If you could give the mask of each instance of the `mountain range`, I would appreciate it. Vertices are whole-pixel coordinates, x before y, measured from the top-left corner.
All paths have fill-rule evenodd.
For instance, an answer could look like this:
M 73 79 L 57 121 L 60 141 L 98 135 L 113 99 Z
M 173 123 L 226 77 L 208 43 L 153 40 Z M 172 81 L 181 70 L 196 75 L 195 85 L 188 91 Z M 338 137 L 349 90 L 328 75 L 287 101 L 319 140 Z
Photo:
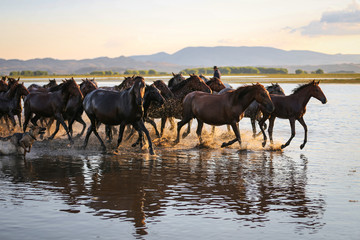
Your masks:
M 12 71 L 32 70 L 30 71 L 40 70 L 58 74 L 82 74 L 100 70 L 110 70 L 120 72 L 130 69 L 146 70 L 151 69 L 168 72 L 177 72 L 186 68 L 221 66 L 249 66 L 280 67 L 288 68 L 290 73 L 298 68 L 309 71 L 315 70 L 320 67 L 326 72 L 351 71 L 356 72 L 360 72 L 360 54 L 327 54 L 311 51 L 292 50 L 288 51 L 270 47 L 227 47 L 188 47 L 171 54 L 163 52 L 147 55 L 122 56 L 114 58 L 102 57 L 90 59 L 74 60 L 61 60 L 50 58 L 24 60 L 12 59 L 10 60 L 0 59 L 0 74 L 4 75 Z

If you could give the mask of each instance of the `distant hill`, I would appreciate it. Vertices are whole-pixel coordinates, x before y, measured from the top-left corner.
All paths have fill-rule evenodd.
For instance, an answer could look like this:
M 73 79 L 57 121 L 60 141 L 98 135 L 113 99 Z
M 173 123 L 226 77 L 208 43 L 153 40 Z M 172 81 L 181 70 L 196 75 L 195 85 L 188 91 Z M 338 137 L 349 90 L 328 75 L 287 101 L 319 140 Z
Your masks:
M 154 69 L 158 71 L 173 72 L 177 72 L 186 68 L 220 66 L 252 66 L 281 67 L 288 68 L 289 72 L 293 72 L 298 68 L 309 71 L 312 71 L 320 68 L 327 72 L 360 72 L 360 54 L 327 54 L 310 51 L 301 51 L 297 50 L 287 51 L 275 48 L 267 47 L 187 47 L 173 54 L 162 52 L 150 55 L 121 56 L 116 58 L 101 57 L 92 59 L 74 60 L 60 60 L 51 58 L 24 60 L 20 60 L 14 59 L 10 60 L 0 59 L 0 74 L 4 75 L 12 71 L 30 70 L 33 71 L 40 70 L 58 74 L 82 74 L 100 70 L 110 70 L 119 72 L 123 72 L 127 69 L 132 69 L 145 70 Z
M 337 54 L 333 55 L 310 51 L 301 51 L 297 50 L 287 51 L 275 48 L 267 47 L 187 47 L 173 54 L 161 53 L 150 55 L 130 56 L 135 60 L 141 61 L 162 62 L 172 63 L 177 65 L 206 66 L 218 65 L 219 66 L 267 66 L 312 65 L 323 65 L 349 63 L 360 63 L 360 54 L 355 55 L 347 54 Z

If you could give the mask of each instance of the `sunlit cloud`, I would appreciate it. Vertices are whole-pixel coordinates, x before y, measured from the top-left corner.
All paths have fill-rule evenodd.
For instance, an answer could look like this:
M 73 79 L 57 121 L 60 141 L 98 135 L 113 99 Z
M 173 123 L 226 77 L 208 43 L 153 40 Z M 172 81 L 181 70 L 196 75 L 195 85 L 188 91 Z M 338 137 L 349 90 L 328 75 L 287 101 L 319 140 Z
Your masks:
M 307 25 L 299 28 L 291 29 L 290 32 L 299 32 L 303 35 L 313 36 L 320 35 L 356 35 L 360 34 L 360 5 L 354 0 L 347 8 L 342 10 L 336 11 L 332 11 L 324 12 L 320 20 L 316 20 L 311 22 Z

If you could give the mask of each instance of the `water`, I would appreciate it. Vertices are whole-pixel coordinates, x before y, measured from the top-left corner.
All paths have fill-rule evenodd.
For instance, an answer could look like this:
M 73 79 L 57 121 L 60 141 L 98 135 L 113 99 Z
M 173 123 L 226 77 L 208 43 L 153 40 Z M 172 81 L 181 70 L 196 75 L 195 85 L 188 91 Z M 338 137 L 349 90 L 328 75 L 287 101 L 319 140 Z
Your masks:
M 252 141 L 250 120 L 242 119 L 240 126 L 245 150 L 240 151 L 237 144 L 225 149 L 219 147 L 229 134 L 222 128 L 218 129 L 214 139 L 210 138 L 208 147 L 199 147 L 194 131 L 175 148 L 168 143 L 175 138 L 168 129 L 164 142 L 154 139 L 156 156 L 150 156 L 146 149 L 130 148 L 130 142 L 125 142 L 118 154 L 101 154 L 97 140 L 92 136 L 87 150 L 78 149 L 84 139 L 77 139 L 74 147 L 69 148 L 65 137 L 51 141 L 36 142 L 26 162 L 20 157 L 0 156 L 0 239 L 207 239 L 231 239 L 235 238 L 258 239 L 359 239 L 360 233 L 360 137 L 359 98 L 360 85 L 342 84 L 320 84 L 329 102 L 324 105 L 315 99 L 310 99 L 304 119 L 308 126 L 308 142 L 303 150 L 298 149 L 303 139 L 303 130 L 300 124 L 296 124 L 297 133 L 290 146 L 281 151 L 270 151 L 261 149 L 261 138 Z M 274 133 L 275 146 L 284 143 L 290 136 L 290 127 L 287 120 L 276 119 Z M 282 84 L 283 88 L 288 95 L 297 84 Z M 205 134 L 210 132 L 210 128 L 206 127 Z

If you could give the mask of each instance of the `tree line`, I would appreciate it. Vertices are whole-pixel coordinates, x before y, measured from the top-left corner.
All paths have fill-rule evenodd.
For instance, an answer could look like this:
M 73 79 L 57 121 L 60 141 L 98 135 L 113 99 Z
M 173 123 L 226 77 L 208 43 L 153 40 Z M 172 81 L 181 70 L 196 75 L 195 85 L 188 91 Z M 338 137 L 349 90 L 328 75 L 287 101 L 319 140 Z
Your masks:
M 285 68 L 280 68 L 252 67 L 219 67 L 220 72 L 224 75 L 235 74 L 288 74 L 288 70 Z M 128 69 L 122 73 L 116 72 L 111 71 L 113 70 L 99 71 L 93 71 L 89 73 L 89 75 L 102 76 L 114 76 L 123 74 L 126 75 L 167 75 L 170 73 L 164 72 L 159 72 L 153 69 L 147 70 L 142 70 Z M 49 76 L 48 71 L 42 71 L 38 70 L 36 71 L 24 70 L 22 71 L 14 71 L 10 72 L 9 76 L 15 77 L 20 76 Z M 189 68 L 179 71 L 183 74 L 203 74 L 212 75 L 214 71 L 212 67 L 206 68 Z M 308 74 L 308 72 L 301 69 L 297 69 L 294 74 Z M 322 69 L 318 69 L 315 71 L 310 72 L 313 74 L 324 74 L 324 71 Z

